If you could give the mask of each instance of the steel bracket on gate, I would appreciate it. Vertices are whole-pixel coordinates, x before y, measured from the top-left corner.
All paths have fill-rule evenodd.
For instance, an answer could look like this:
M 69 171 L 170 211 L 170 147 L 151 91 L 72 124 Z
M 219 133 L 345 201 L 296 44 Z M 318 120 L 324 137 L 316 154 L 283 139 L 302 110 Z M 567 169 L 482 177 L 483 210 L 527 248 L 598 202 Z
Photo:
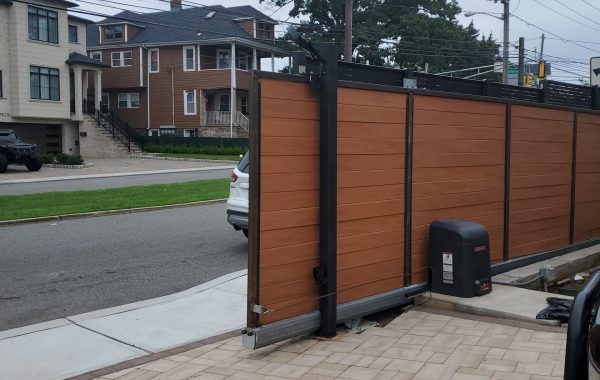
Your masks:
M 325 268 L 320 267 L 317 267 L 313 268 L 313 276 L 317 282 L 321 285 L 326 285 L 328 281 L 326 270 Z
M 266 307 L 261 305 L 253 304 L 252 305 L 252 312 L 258 314 L 265 314 L 269 312 L 269 309 Z

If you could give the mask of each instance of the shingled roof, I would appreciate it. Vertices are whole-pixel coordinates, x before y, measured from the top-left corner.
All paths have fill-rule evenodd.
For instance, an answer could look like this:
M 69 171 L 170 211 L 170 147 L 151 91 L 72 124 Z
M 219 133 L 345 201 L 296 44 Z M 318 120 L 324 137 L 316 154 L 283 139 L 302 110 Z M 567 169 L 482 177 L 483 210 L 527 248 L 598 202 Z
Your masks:
M 241 6 L 227 8 L 220 6 L 184 8 L 178 12 L 165 11 L 152 13 L 140 14 L 129 11 L 124 11 L 94 24 L 88 25 L 87 32 L 87 47 L 99 46 L 99 25 L 107 24 L 128 23 L 143 27 L 143 29 L 128 41 L 127 44 L 180 42 L 197 41 L 203 41 L 233 37 L 254 40 L 253 36 L 240 27 L 235 21 L 246 18 L 254 18 L 271 23 L 277 22 L 250 6 Z M 215 12 L 211 17 L 207 17 L 211 12 Z

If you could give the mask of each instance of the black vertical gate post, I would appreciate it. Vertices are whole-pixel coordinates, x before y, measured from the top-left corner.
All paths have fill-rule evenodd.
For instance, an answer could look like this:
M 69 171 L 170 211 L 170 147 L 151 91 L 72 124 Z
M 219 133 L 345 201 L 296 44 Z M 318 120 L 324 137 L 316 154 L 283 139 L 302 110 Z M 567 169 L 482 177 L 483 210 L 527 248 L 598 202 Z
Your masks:
M 405 162 L 404 195 L 404 286 L 409 286 L 412 282 L 412 183 L 413 161 L 413 126 L 414 98 L 412 93 L 408 93 L 406 101 L 406 115 L 405 138 Z
M 505 157 L 504 190 L 504 217 L 503 222 L 504 226 L 503 241 L 503 260 L 506 261 L 510 259 L 509 241 L 510 225 L 510 178 L 511 172 L 510 168 L 511 164 L 511 133 L 512 111 L 512 106 L 510 102 L 506 104 L 505 136 Z
M 570 219 L 569 242 L 570 244 L 574 244 L 575 236 L 575 203 L 576 199 L 575 195 L 576 187 L 576 171 L 577 149 L 578 120 L 578 112 L 574 112 L 573 127 L 572 155 L 571 191 L 570 206 Z
M 319 282 L 319 308 L 321 316 L 321 327 L 319 335 L 326 337 L 336 336 L 337 326 L 337 79 L 338 75 L 337 50 L 334 44 L 314 44 L 319 52 L 322 64 L 322 71 L 319 79 L 320 105 L 320 156 L 319 237 L 319 247 L 320 267 L 315 269 L 315 277 Z

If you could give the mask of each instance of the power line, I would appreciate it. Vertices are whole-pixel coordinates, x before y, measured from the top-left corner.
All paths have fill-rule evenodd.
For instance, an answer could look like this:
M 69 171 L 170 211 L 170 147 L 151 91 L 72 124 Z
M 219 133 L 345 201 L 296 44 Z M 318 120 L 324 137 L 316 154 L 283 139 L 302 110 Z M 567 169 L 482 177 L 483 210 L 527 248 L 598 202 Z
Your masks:
M 553 0 L 555 1 L 564 7 L 570 10 L 580 16 L 587 20 L 588 20 L 600 26 L 600 23 L 582 14 L 570 7 L 563 3 L 562 1 L 558 0 Z
M 591 7 L 599 11 L 600 11 L 600 8 L 597 7 L 593 5 L 587 1 L 585 0 L 580 0 L 582 1 Z
M 597 28 L 589 25 L 573 18 L 560 12 L 541 2 L 537 0 L 533 0 L 537 3 L 547 9 L 555 13 L 572 21 L 576 23 L 580 24 L 589 28 L 596 31 L 600 31 L 600 29 Z
M 580 44 L 575 41 L 567 39 L 550 31 L 536 25 L 526 20 L 521 17 L 514 14 L 511 14 L 511 16 L 521 21 L 527 25 L 535 28 L 551 35 L 558 38 L 564 42 L 572 43 L 573 44 L 588 50 L 598 53 L 600 53 L 600 50 L 593 49 L 589 47 Z

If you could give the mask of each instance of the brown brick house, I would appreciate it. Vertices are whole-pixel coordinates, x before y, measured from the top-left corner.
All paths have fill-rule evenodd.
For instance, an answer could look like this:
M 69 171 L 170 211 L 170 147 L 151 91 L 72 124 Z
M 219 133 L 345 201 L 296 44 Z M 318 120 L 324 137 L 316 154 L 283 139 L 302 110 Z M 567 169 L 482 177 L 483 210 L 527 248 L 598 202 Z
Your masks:
M 186 136 L 247 136 L 248 110 L 249 69 L 260 69 L 261 58 L 271 58 L 265 62 L 272 63 L 275 57 L 289 56 L 289 52 L 281 48 L 274 38 L 275 21 L 250 6 L 231 7 L 227 8 L 221 6 L 181 8 L 180 1 L 171 1 L 171 11 L 143 14 L 125 11 L 87 27 L 88 56 L 111 66 L 104 70 L 102 78 L 103 89 L 102 102 L 104 112 L 112 111 L 132 127 L 150 135 L 176 134 Z

